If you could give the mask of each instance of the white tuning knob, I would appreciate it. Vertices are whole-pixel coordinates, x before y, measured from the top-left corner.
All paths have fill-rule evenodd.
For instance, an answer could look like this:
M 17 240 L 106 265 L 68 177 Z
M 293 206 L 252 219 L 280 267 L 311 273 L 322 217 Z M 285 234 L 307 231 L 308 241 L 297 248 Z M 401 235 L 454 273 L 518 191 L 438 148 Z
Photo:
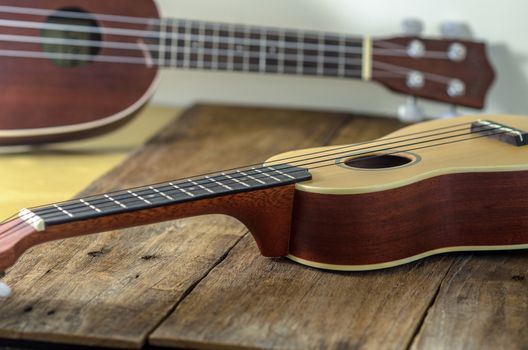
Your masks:
M 424 25 L 422 21 L 416 18 L 408 18 L 403 20 L 401 24 L 404 34 L 410 36 L 419 36 L 423 33 Z
M 440 24 L 440 30 L 442 37 L 446 38 L 457 39 L 472 39 L 472 33 L 470 28 L 468 24 L 464 22 L 452 21 L 445 21 Z
M 10 296 L 11 294 L 11 289 L 9 286 L 2 282 L 0 282 L 0 298 L 5 298 Z
M 457 106 L 455 105 L 450 105 L 449 109 L 445 112 L 440 114 L 438 117 L 440 119 L 447 119 L 454 118 L 458 116 L 460 116 L 460 114 L 457 110 Z
M 408 123 L 412 123 L 422 121 L 426 118 L 423 110 L 417 103 L 417 98 L 409 96 L 405 103 L 399 106 L 398 111 L 398 116 L 400 121 Z

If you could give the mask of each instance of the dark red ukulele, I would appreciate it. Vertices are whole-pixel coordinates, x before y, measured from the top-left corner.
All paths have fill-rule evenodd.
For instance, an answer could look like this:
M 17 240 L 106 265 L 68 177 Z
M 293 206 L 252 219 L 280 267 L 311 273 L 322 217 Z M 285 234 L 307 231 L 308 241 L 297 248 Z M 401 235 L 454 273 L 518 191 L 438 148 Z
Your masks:
M 253 235 L 262 254 L 269 257 L 286 257 L 303 264 L 320 268 L 338 270 L 365 270 L 385 268 L 406 263 L 438 253 L 454 251 L 515 249 L 528 248 L 528 132 L 528 117 L 494 116 L 481 120 L 473 115 L 455 119 L 435 121 L 413 125 L 375 141 L 349 145 L 324 147 L 290 152 L 276 156 L 263 163 L 174 181 L 71 200 L 42 207 L 23 209 L 13 218 L 0 225 L 0 271 L 6 271 L 27 248 L 47 241 L 198 215 L 217 213 L 234 216 L 246 225 Z M 0 293 L 7 294 L 10 290 L 3 284 Z
M 378 82 L 397 92 L 462 106 L 482 109 L 485 96 L 494 78 L 483 43 L 453 39 L 437 40 L 418 37 L 398 37 L 383 39 L 360 38 L 344 35 L 160 18 L 155 2 L 150 0 L 0 0 L 0 145 L 30 144 L 61 141 L 96 135 L 115 129 L 127 121 L 153 94 L 159 67 L 280 74 L 305 75 L 344 79 L 359 79 Z

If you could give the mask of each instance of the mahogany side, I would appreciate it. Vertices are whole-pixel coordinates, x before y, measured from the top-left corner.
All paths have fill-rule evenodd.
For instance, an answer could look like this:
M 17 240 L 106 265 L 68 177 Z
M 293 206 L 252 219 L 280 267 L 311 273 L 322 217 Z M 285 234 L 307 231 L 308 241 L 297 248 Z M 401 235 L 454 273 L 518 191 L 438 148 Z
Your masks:
M 528 244 L 528 198 L 525 193 L 528 186 L 528 171 L 514 172 L 463 173 L 435 177 L 410 185 L 380 192 L 352 195 L 331 195 L 296 191 L 289 253 L 295 257 L 317 263 L 336 265 L 368 265 L 392 262 L 437 249 L 461 246 L 502 246 Z
M 54 240 L 148 224 L 193 216 L 209 214 L 223 214 L 235 217 L 247 227 L 256 241 L 262 255 L 270 257 L 285 256 L 288 252 L 294 194 L 294 184 L 277 187 L 216 197 L 132 212 L 48 227 L 42 232 L 35 231 L 32 227 L 17 219 L 0 226 L 0 271 L 14 264 L 20 255 L 32 246 Z M 10 229 L 16 225 L 16 230 Z
M 131 114 L 145 103 L 153 91 L 158 69 L 154 66 L 101 62 L 93 62 L 77 67 L 61 67 L 49 59 L 18 58 L 0 57 L 0 66 L 2 70 L 0 77 L 0 106 L 0 144 L 20 144 L 40 143 L 48 141 L 62 141 L 74 138 L 93 136 L 117 127 L 131 118 Z M 128 0 L 93 1 L 85 0 L 77 0 L 73 2 L 68 0 L 27 0 L 23 6 L 54 10 L 75 7 L 90 13 L 96 13 L 159 18 L 158 10 L 153 0 L 136 0 L 133 7 Z M 39 43 L 19 43 L 1 41 L 0 46 L 1 50 L 18 50 L 43 52 Z M 118 50 L 105 47 L 100 50 L 99 55 L 116 56 L 144 57 L 143 52 L 136 50 Z M 0 30 L 1 34 L 35 36 L 40 36 L 40 29 L 5 27 Z M 98 27 L 117 27 L 127 29 L 147 30 L 147 24 L 116 23 L 98 19 Z M 46 16 L 14 14 L 2 14 L 3 19 L 13 20 L 45 22 Z M 102 34 L 101 41 L 115 41 L 137 44 L 136 39 L 132 37 Z M 20 0 L 0 0 L 0 5 L 9 6 L 20 6 Z

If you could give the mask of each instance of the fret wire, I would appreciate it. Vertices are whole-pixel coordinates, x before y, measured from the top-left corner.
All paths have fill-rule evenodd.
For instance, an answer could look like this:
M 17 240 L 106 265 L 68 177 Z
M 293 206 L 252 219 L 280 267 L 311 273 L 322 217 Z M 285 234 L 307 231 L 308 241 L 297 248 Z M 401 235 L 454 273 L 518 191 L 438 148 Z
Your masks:
M 178 25 L 176 21 L 173 21 L 172 24 L 171 30 L 171 34 L 173 38 L 175 37 L 176 39 L 172 41 L 170 66 L 175 67 L 177 67 L 178 58 L 177 56 L 178 54 L 179 42 Z
M 145 202 L 147 204 L 153 204 L 148 200 L 147 200 L 141 196 L 130 190 L 126 191 L 134 197 L 141 201 Z
M 158 64 L 159 66 L 163 66 L 164 62 L 165 51 L 165 47 L 166 41 L 165 43 L 166 35 L 166 21 L 162 19 L 160 21 L 160 32 L 159 45 L 158 60 Z
M 318 44 L 317 65 L 317 75 L 323 75 L 324 69 L 325 49 L 325 38 L 323 33 L 319 33 L 318 36 Z
M 256 171 L 258 173 L 266 176 L 269 177 L 274 180 L 278 182 L 282 181 L 276 177 L 275 177 L 271 175 L 267 172 L 263 172 L 255 168 L 252 168 L 252 170 Z
M 191 30 L 192 23 L 189 21 L 185 21 L 184 30 L 184 42 L 185 44 L 184 49 L 184 53 L 183 68 L 186 69 L 190 68 L 190 58 L 192 47 L 192 36 L 188 35 L 188 33 L 187 32 Z
M 300 32 L 299 36 L 300 40 L 292 46 L 286 42 L 282 42 L 279 40 L 269 40 L 270 43 L 279 46 L 286 48 L 294 49 L 298 49 L 298 43 L 302 43 L 303 32 Z M 184 34 L 185 38 L 188 39 L 203 41 L 213 41 L 215 38 L 212 36 L 202 35 Z M 361 48 L 357 47 L 357 45 L 361 46 L 362 42 L 360 39 L 354 39 L 348 38 L 347 41 L 354 41 L 356 45 L 351 47 L 350 53 L 355 54 L 361 54 L 362 50 Z M 313 50 L 315 51 L 319 49 L 319 43 L 313 44 L 308 43 L 304 43 L 304 50 Z M 338 52 L 342 49 L 337 45 L 326 45 L 326 51 L 333 51 Z M 229 44 L 230 38 L 224 39 L 220 36 L 217 36 L 217 42 L 222 43 Z M 260 39 L 250 39 L 248 45 L 261 45 Z M 390 52 L 401 51 L 401 55 L 408 55 L 404 49 L 399 50 L 393 49 L 391 50 L 387 49 L 386 51 Z M 250 33 L 256 33 L 251 31 L 250 31 Z M 380 50 L 382 53 L 383 51 L 381 48 Z
M 60 212 L 59 216 L 53 213 L 43 214 L 36 212 L 46 220 L 60 221 L 65 219 L 64 214 L 69 213 L 67 216 L 73 219 L 80 219 L 98 215 L 93 212 L 103 215 L 110 213 L 125 212 L 114 205 L 117 204 L 126 211 L 143 209 L 187 200 L 195 196 L 183 187 L 171 182 L 170 185 L 181 192 L 176 191 L 181 196 L 183 192 L 189 197 L 179 198 L 174 198 L 169 195 L 170 191 L 165 190 L 166 184 L 160 184 L 156 187 L 152 186 L 130 190 L 120 195 L 127 195 L 127 198 L 120 198 L 121 202 L 112 197 L 104 193 L 104 199 L 110 200 L 111 206 L 100 207 L 104 209 L 99 212 L 95 209 L 87 210 L 85 206 L 81 205 L 73 209 L 58 207 L 57 203 L 55 205 Z M 277 169 L 287 170 L 292 167 L 282 167 L 279 165 L 275 168 L 269 167 L 253 168 L 245 173 L 239 169 L 230 174 L 222 173 L 216 176 L 204 176 L 201 180 L 207 179 L 217 187 L 219 186 L 225 188 L 229 191 L 233 191 L 237 192 L 242 190 L 254 188 L 256 189 L 265 186 L 274 186 L 288 183 L 296 178 Z M 268 178 L 274 180 L 269 183 L 259 180 L 250 174 L 256 175 L 261 174 L 264 180 Z M 281 180 L 268 171 L 270 170 L 292 180 Z M 93 205 L 97 201 L 97 205 L 101 205 L 103 197 L 95 198 L 89 204 Z M 255 179 L 258 184 L 250 186 L 244 178 Z M 187 179 L 190 183 L 194 183 L 199 187 L 206 189 L 206 187 L 191 179 Z M 221 177 L 223 176 L 233 187 L 228 186 Z M 142 205 L 130 205 L 131 200 Z M 243 174 L 244 177 L 234 178 L 238 174 Z M 209 194 L 203 193 L 196 198 L 198 198 Z M 215 194 L 218 193 L 208 189 L 208 192 Z M 130 206 L 125 206 L 122 202 L 126 203 Z M 217 194 L 225 193 L 225 190 Z
M 169 182 L 169 186 L 170 185 L 176 189 L 187 195 L 191 197 L 192 197 L 196 196 L 192 193 L 188 191 L 184 188 L 179 186 L 179 185 L 172 183 L 174 182 Z
M 205 178 L 214 183 L 221 186 L 222 187 L 227 188 L 229 190 L 233 190 L 233 188 L 231 188 L 231 187 L 224 184 L 220 182 L 213 177 L 207 176 L 205 176 Z
M 205 40 L 202 40 L 200 44 L 199 43 L 198 55 L 197 68 L 201 69 L 202 68 L 204 67 L 204 60 L 205 44 Z M 198 27 L 199 32 L 199 36 L 203 38 L 205 33 L 205 22 L 199 22 L 199 29 Z
M 243 54 L 243 71 L 245 72 L 249 72 L 250 70 L 250 59 L 251 53 L 250 42 L 251 36 L 250 29 L 247 25 L 244 28 L 244 38 L 243 43 L 244 47 Z
M 240 184 L 246 187 L 250 187 L 252 186 L 248 184 L 243 181 L 233 177 L 228 174 L 225 174 L 224 172 L 220 173 L 227 178 Z
M 104 197 L 116 204 L 117 204 L 122 207 L 122 208 L 127 209 L 128 207 L 119 201 L 115 199 L 107 194 L 104 194 Z
M 172 22 L 170 19 L 166 20 L 165 35 L 165 42 L 164 65 L 170 67 L 172 59 L 172 55 L 171 55 L 173 44 L 173 37 L 171 34 L 171 30 Z
M 308 62 L 316 64 L 319 58 L 318 56 L 314 55 L 304 55 L 304 62 Z M 346 64 L 351 65 L 355 64 L 361 67 L 361 58 L 350 58 L 346 60 Z M 260 53 L 253 54 L 246 50 L 243 54 L 235 53 L 236 56 L 240 56 L 247 55 L 251 58 L 251 57 L 260 58 Z M 326 64 L 339 64 L 339 59 L 336 57 L 328 57 Z M 297 61 L 297 55 L 292 55 L 284 54 L 285 61 L 293 61 L 293 60 Z M 205 55 L 214 53 L 211 49 L 210 49 L 203 49 Z M 190 50 L 194 54 L 198 53 L 197 49 L 195 48 Z M 228 51 L 223 51 L 226 52 Z
M 345 55 L 344 48 L 346 48 L 346 39 L 344 35 L 340 35 L 339 38 L 339 48 L 340 46 L 338 62 L 339 60 L 338 69 L 339 73 L 338 74 L 339 77 L 344 77 L 346 69 L 345 66 L 346 59 Z
M 228 46 L 227 63 L 227 70 L 229 71 L 233 71 L 234 63 L 234 54 L 235 46 L 234 48 L 235 43 L 234 34 L 235 36 L 234 26 L 230 23 L 227 28 L 228 37 L 227 48 Z
M 264 73 L 266 70 L 266 33 L 265 29 L 261 29 L 260 34 L 260 43 L 259 64 L 259 72 Z
M 149 189 L 150 189 L 160 195 L 167 199 L 172 200 L 174 200 L 174 198 L 173 198 L 167 194 L 160 190 L 155 188 L 156 187 L 150 186 L 149 185 Z
M 285 31 L 281 29 L 278 31 L 279 39 L 279 43 L 282 43 L 282 48 L 278 48 L 278 70 L 277 68 L 278 73 L 282 74 L 284 73 L 285 57 L 285 49 L 284 47 L 286 43 L 285 35 Z
M 210 193 L 215 193 L 214 191 L 206 187 L 201 184 L 200 184 L 197 182 L 190 179 L 186 180 L 189 182 L 195 186 L 196 186 Z
M 79 199 L 79 201 L 88 207 L 100 213 L 101 211 L 100 209 L 93 205 L 83 199 Z
M 297 45 L 297 51 L 298 49 L 297 56 L 297 74 L 302 75 L 304 72 L 304 33 L 299 31 L 299 35 Z
M 213 43 L 212 62 L 211 66 L 213 70 L 219 69 L 218 68 L 218 62 L 219 42 L 219 27 L 216 23 L 214 24 L 213 25 L 213 34 L 214 32 L 213 39 Z

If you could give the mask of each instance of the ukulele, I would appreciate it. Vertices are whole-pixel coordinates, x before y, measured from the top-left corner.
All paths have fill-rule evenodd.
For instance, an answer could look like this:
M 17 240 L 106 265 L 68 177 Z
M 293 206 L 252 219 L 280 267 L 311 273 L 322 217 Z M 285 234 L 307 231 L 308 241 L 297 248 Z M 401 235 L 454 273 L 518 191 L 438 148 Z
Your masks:
M 63 141 L 98 135 L 122 126 L 154 93 L 159 67 L 206 70 L 298 75 L 370 81 L 379 83 L 396 92 L 472 108 L 481 108 L 494 76 L 483 43 L 452 39 L 440 40 L 409 36 L 380 39 L 325 33 L 160 18 L 154 0 L 0 0 L 0 107 L 0 145 L 30 144 Z
M 323 147 L 284 153 L 258 164 L 161 183 L 91 196 L 34 208 L 23 209 L 14 217 L 0 225 L 0 272 L 12 265 L 23 252 L 34 245 L 53 240 L 204 214 L 226 214 L 237 218 L 249 228 L 262 254 L 267 257 L 287 257 L 302 264 L 323 269 L 353 271 L 379 269 L 403 264 L 435 254 L 456 251 L 513 249 L 528 248 L 528 198 L 525 192 L 528 182 L 528 117 L 512 116 L 493 116 L 483 121 L 471 115 L 455 119 L 437 120 L 410 126 L 374 141 L 347 145 Z

